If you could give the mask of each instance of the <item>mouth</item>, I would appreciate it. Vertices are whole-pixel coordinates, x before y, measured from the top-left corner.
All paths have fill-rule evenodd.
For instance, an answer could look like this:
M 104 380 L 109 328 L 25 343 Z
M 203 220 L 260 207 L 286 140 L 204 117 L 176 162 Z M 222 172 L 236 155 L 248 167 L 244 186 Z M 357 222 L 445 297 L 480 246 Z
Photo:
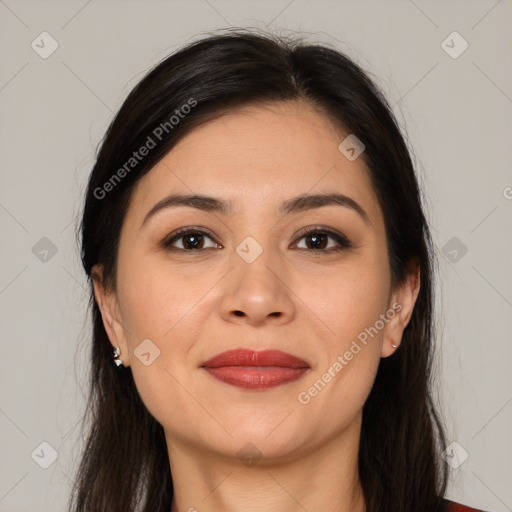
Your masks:
M 238 349 L 221 353 L 202 363 L 200 367 L 205 369 L 211 376 L 222 382 L 244 389 L 266 389 L 295 381 L 304 375 L 310 368 L 308 363 L 290 354 L 276 350 L 266 350 L 257 352 L 249 349 Z

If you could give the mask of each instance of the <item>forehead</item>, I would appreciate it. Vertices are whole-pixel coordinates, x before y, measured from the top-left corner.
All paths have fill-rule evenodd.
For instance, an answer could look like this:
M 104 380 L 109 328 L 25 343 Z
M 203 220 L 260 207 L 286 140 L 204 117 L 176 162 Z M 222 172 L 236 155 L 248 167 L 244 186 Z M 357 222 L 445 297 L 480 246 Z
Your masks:
M 132 201 L 131 214 L 142 218 L 154 204 L 170 193 L 200 193 L 221 197 L 235 205 L 235 212 L 255 208 L 267 208 L 274 211 L 287 198 L 302 194 L 337 192 L 350 196 L 365 209 L 370 217 L 378 216 L 380 212 L 363 158 L 350 161 L 339 149 L 340 142 L 349 134 L 312 104 L 302 101 L 293 101 L 240 107 L 196 128 L 188 134 L 150 171 L 138 182 Z

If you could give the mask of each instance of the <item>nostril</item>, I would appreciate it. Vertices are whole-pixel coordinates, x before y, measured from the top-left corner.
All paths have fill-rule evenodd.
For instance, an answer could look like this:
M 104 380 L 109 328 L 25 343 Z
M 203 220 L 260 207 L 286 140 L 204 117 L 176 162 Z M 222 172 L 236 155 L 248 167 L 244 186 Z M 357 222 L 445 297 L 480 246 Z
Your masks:
M 243 316 L 244 314 L 244 313 L 238 310 L 236 310 L 235 313 L 236 316 Z

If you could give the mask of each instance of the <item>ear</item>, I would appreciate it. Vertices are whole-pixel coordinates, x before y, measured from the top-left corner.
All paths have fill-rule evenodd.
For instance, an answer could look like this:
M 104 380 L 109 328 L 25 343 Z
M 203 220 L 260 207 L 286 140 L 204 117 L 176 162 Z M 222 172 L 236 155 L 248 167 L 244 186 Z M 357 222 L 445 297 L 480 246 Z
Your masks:
M 123 326 L 120 320 L 119 306 L 117 298 L 116 292 L 107 288 L 103 279 L 103 268 L 99 265 L 95 265 L 92 270 L 93 285 L 95 297 L 102 316 L 103 324 L 113 348 L 119 347 L 121 352 L 120 357 L 125 367 L 129 367 L 129 352 L 125 328 Z
M 390 301 L 386 315 L 389 320 L 386 324 L 384 330 L 382 350 L 381 357 L 387 357 L 393 354 L 397 349 L 394 345 L 399 346 L 402 340 L 403 332 L 410 321 L 419 292 L 420 288 L 420 270 L 419 263 L 414 259 L 409 265 L 409 272 L 407 277 L 404 282 L 399 287 L 392 291 Z

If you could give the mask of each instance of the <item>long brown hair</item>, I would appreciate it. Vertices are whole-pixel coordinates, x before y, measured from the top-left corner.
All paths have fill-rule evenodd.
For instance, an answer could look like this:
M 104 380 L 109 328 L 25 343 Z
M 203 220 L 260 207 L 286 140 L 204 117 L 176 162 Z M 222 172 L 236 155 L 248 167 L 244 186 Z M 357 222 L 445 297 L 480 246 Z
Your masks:
M 365 143 L 364 160 L 384 216 L 392 284 L 402 283 L 408 273 L 408 264 L 414 259 L 419 262 L 421 285 L 417 301 L 400 347 L 393 356 L 381 360 L 372 390 L 364 406 L 359 455 L 359 472 L 368 512 L 431 512 L 437 509 L 446 487 L 447 473 L 439 455 L 445 446 L 445 437 L 431 394 L 433 350 L 433 278 L 434 262 L 433 245 L 423 210 L 414 167 L 403 135 L 388 103 L 369 75 L 343 53 L 324 44 L 311 44 L 293 38 L 240 29 L 211 34 L 188 45 L 163 60 L 146 75 L 129 94 L 104 136 L 87 188 L 81 226 L 82 262 L 90 283 L 93 330 L 89 395 L 84 423 L 89 431 L 69 505 L 72 512 L 170 512 L 173 487 L 163 428 L 148 411 L 139 397 L 130 368 L 116 367 L 112 360 L 112 350 L 93 292 L 91 274 L 94 264 L 102 264 L 104 285 L 115 290 L 116 262 L 121 228 L 135 184 L 163 158 L 183 136 L 201 124 L 234 107 L 252 103 L 304 99 L 318 106 L 346 132 L 354 134 Z M 158 126 L 158 144 L 132 168 L 125 167 L 131 156 L 154 135 Z M 170 119 L 178 109 L 183 114 L 175 124 Z

